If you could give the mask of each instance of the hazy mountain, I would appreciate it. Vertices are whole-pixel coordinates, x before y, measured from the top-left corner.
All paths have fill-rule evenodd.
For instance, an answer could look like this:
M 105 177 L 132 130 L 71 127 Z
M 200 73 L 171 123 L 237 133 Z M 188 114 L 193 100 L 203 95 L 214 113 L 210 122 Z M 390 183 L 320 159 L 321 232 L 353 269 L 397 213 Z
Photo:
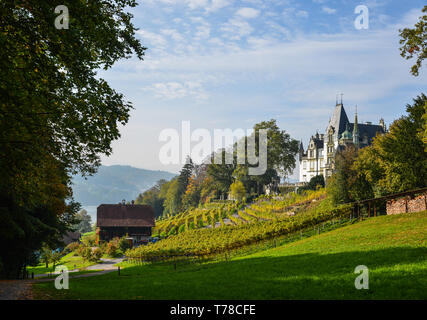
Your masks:
M 112 166 L 101 166 L 96 174 L 86 179 L 79 176 L 73 176 L 73 189 L 74 199 L 82 204 L 82 206 L 97 206 L 103 203 L 117 203 L 124 199 L 127 201 L 133 200 L 142 192 L 153 186 L 158 180 L 163 179 L 169 180 L 177 174 L 164 171 L 156 171 L 136 168 L 130 166 L 114 165 Z

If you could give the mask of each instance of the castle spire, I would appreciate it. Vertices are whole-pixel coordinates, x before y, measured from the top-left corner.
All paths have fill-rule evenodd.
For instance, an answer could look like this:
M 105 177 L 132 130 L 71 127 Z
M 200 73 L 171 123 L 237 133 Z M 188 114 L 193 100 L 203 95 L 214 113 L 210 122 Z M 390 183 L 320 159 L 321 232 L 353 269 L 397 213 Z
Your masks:
M 359 145 L 359 134 L 358 127 L 357 110 L 357 106 L 356 104 L 355 118 L 353 130 L 353 142 L 356 148 L 358 149 Z

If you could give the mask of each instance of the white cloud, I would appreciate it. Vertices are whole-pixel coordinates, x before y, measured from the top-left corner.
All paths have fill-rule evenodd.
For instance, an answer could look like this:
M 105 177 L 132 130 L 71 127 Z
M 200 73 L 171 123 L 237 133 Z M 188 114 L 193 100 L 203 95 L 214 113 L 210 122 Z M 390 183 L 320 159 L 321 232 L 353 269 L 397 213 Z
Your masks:
M 148 43 L 153 45 L 157 47 L 158 48 L 162 48 L 166 46 L 167 42 L 165 38 L 161 35 L 156 33 L 145 30 L 139 30 L 135 32 L 140 35 L 141 35 L 143 43 L 146 43 L 143 41 L 147 41 Z
M 206 8 L 206 12 L 215 12 L 220 9 L 229 5 L 230 3 L 230 1 L 228 0 L 212 0 L 210 5 Z
M 204 100 L 208 98 L 207 94 L 203 88 L 201 82 L 197 81 L 173 82 L 164 82 L 156 83 L 150 86 L 143 88 L 143 91 L 150 91 L 154 93 L 155 97 L 168 100 L 179 99 L 187 97 L 191 97 L 195 98 L 199 100 Z
M 308 12 L 303 10 L 300 10 L 296 12 L 296 16 L 298 17 L 307 18 L 309 16 Z
M 328 14 L 332 14 L 336 13 L 337 10 L 332 8 L 326 7 L 327 6 L 323 7 L 322 6 L 322 11 Z
M 163 34 L 169 36 L 175 41 L 183 41 L 184 39 L 184 37 L 175 29 L 162 29 L 161 32 Z
M 202 7 L 206 7 L 208 5 L 208 1 L 206 0 L 186 0 L 186 2 L 189 8 L 192 9 L 196 9 Z
M 259 15 L 260 11 L 252 8 L 246 7 L 243 8 L 240 8 L 236 13 L 237 15 L 242 17 L 245 18 L 249 19 L 257 17 Z
M 221 30 L 222 31 L 226 33 L 226 37 L 232 40 L 240 40 L 241 38 L 250 34 L 253 32 L 253 29 L 249 23 L 243 20 L 239 19 L 233 19 L 235 18 L 231 19 L 220 28 Z

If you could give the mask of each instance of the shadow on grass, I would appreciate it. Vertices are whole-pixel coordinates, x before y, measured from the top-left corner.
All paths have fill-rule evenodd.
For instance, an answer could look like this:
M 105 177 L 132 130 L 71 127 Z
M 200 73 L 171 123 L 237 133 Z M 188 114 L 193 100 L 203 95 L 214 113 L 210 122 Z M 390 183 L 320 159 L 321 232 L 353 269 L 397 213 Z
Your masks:
M 56 291 L 45 284 L 40 285 L 39 289 L 49 290 L 54 298 L 77 299 L 427 299 L 427 248 L 396 247 L 380 250 L 358 251 L 324 254 L 311 253 L 295 255 L 275 256 L 272 250 L 269 256 L 243 259 L 198 265 L 178 265 L 175 271 L 173 265 L 151 265 L 127 267 L 121 271 L 121 277 L 116 273 L 71 281 L 69 290 Z M 356 290 L 354 284 L 355 279 L 354 268 L 360 264 L 369 267 L 369 290 Z

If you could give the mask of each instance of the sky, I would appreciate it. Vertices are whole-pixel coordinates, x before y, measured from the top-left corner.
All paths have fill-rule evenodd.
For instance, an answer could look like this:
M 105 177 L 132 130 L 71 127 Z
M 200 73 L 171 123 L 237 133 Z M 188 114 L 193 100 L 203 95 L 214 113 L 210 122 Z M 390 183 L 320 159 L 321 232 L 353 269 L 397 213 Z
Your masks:
M 183 164 L 163 164 L 159 158 L 159 152 L 166 142 L 159 141 L 160 132 L 170 128 L 181 132 L 182 121 L 190 121 L 191 132 L 200 127 L 213 133 L 214 129 L 249 129 L 261 121 L 276 119 L 279 127 L 306 146 L 311 135 L 324 132 L 335 105 L 337 95 L 342 93 L 344 106 L 351 122 L 357 105 L 359 122 L 370 121 L 377 124 L 382 117 L 387 125 L 405 113 L 405 105 L 422 92 L 426 92 L 427 78 L 425 65 L 417 78 L 409 73 L 413 61 L 406 61 L 399 53 L 399 28 L 413 27 L 420 15 L 426 0 L 368 0 L 363 2 L 350 0 L 240 0 L 138 0 L 139 6 L 130 10 L 134 15 L 133 23 L 138 29 L 137 36 L 147 49 L 144 61 L 133 58 L 119 61 L 110 70 L 98 72 L 100 76 L 134 105 L 128 124 L 120 129 L 121 138 L 112 144 L 113 155 L 101 157 L 103 165 L 121 164 L 147 169 L 178 172 Z M 365 5 L 369 10 L 369 27 L 365 29 L 356 28 L 354 23 L 359 14 L 354 11 L 358 5 Z M 292 177 L 298 176 L 298 165 Z

